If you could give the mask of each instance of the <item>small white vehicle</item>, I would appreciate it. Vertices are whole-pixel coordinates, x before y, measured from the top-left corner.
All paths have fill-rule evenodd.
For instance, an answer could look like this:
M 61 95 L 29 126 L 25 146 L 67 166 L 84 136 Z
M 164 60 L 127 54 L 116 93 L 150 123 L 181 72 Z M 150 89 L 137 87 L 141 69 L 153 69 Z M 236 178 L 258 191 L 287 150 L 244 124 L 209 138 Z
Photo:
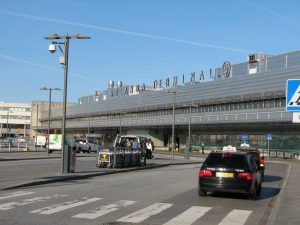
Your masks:
M 54 151 L 61 151 L 62 149 L 62 135 L 60 134 L 50 134 L 49 137 L 49 153 L 52 153 Z M 67 144 L 73 148 L 74 146 L 74 138 L 70 136 L 66 136 L 66 140 Z
M 114 147 L 126 147 L 126 144 L 127 140 L 131 141 L 132 143 L 136 140 L 138 144 L 138 148 L 141 148 L 143 142 L 147 142 L 148 139 L 145 137 L 134 135 L 117 135 L 117 136 L 114 142 Z
M 45 148 L 47 143 L 47 140 L 45 136 L 37 136 L 36 143 L 35 142 L 35 147 L 40 147 L 38 146 L 43 147 Z
M 76 140 L 75 141 L 76 152 L 78 153 L 80 152 L 87 153 L 94 152 L 96 153 L 99 148 L 99 145 L 96 140 L 91 139 L 87 138 L 80 138 Z

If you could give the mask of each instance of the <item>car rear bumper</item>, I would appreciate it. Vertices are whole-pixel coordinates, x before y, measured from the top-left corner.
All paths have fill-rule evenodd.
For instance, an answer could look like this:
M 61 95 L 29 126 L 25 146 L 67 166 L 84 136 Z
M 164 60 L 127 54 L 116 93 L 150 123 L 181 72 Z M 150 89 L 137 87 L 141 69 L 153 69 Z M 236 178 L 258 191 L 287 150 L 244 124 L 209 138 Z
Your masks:
M 221 182 L 210 180 L 203 180 L 199 179 L 199 188 L 201 191 L 214 192 L 219 192 L 238 193 L 242 193 L 247 194 L 251 193 L 251 182 L 247 181 L 231 182 Z

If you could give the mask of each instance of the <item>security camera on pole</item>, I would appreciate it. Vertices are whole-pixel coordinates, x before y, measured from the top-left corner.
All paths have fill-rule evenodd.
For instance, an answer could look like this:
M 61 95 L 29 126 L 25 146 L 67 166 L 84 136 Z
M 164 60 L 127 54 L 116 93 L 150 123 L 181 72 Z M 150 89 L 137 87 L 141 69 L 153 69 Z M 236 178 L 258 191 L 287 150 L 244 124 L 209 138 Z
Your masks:
M 64 42 L 58 42 L 54 41 L 50 44 L 48 49 L 51 53 L 55 53 L 56 51 L 57 46 L 58 46 L 63 55 L 60 59 L 60 63 L 64 66 L 64 89 L 63 108 L 62 131 L 62 152 L 61 169 L 61 173 L 68 173 L 71 171 L 70 166 L 67 162 L 70 162 L 70 154 L 68 154 L 68 150 L 65 145 L 67 144 L 65 139 L 66 137 L 65 133 L 66 127 L 66 114 L 67 94 L 67 90 L 68 68 L 68 62 L 69 40 L 72 39 L 90 39 L 90 37 L 83 35 L 76 33 L 78 34 L 72 35 L 68 35 L 70 34 L 64 35 L 52 34 L 46 37 L 45 38 L 45 39 L 50 40 L 59 40 L 63 38 Z M 64 45 L 64 51 L 61 47 L 61 45 Z M 65 154 L 67 158 L 65 163 Z

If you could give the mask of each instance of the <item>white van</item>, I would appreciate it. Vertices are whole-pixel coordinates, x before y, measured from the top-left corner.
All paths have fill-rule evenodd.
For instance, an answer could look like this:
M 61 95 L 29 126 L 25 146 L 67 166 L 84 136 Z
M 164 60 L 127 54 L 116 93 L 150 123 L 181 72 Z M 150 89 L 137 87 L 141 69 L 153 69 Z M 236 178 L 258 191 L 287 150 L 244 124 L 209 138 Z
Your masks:
M 49 137 L 49 153 L 52 153 L 54 151 L 61 151 L 62 149 L 62 135 L 60 134 L 50 134 Z M 74 138 L 70 136 L 67 136 L 66 138 L 67 144 L 73 147 L 74 145 Z
M 37 136 L 36 143 L 35 142 L 35 147 L 40 147 L 38 146 L 43 147 L 45 148 L 47 143 L 47 140 L 45 136 Z

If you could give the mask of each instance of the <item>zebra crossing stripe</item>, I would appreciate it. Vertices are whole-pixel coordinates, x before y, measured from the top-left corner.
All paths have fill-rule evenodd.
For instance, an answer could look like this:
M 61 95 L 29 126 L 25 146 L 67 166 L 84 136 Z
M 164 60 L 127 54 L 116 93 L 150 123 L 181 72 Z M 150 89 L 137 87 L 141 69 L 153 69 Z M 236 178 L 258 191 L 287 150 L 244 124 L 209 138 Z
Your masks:
M 31 192 L 17 191 L 19 192 L 15 192 L 8 194 L 10 195 L 0 197 L 0 200 L 5 199 L 16 197 L 27 195 L 32 194 L 35 192 Z
M 91 198 L 89 199 L 84 197 L 82 201 L 78 200 L 77 200 L 70 202 L 65 202 L 60 204 L 54 205 L 31 211 L 29 212 L 31 213 L 48 214 L 52 214 L 68 209 L 86 204 L 100 200 L 102 198 Z
M 221 225 L 241 225 L 245 223 L 249 216 L 252 212 L 253 211 L 241 210 L 232 210 L 227 216 L 223 218 L 223 220 L 218 224 Z
M 116 211 L 122 207 L 124 207 L 135 204 L 138 201 L 122 200 L 121 201 L 111 204 L 94 209 L 89 211 L 85 212 L 72 216 L 73 217 L 77 218 L 94 219 L 109 213 Z
M 184 225 L 189 225 L 193 223 L 198 219 L 201 217 L 211 209 L 211 207 L 191 206 L 193 207 L 191 207 L 176 217 L 172 219 L 163 225 L 179 225 L 177 224 Z
M 174 204 L 161 203 L 157 203 L 148 207 L 137 211 L 133 213 L 121 218 L 116 221 L 120 222 L 124 222 L 139 223 L 146 219 L 167 209 L 171 207 Z
M 51 199 L 55 199 L 61 197 L 65 197 L 69 195 L 62 195 L 54 194 L 56 195 L 44 196 L 40 197 L 36 197 L 29 199 L 24 199 L 23 201 L 17 202 L 7 202 L 9 203 L 0 204 L 0 210 L 9 210 L 15 208 L 17 206 L 22 206 L 31 204 L 44 201 Z

